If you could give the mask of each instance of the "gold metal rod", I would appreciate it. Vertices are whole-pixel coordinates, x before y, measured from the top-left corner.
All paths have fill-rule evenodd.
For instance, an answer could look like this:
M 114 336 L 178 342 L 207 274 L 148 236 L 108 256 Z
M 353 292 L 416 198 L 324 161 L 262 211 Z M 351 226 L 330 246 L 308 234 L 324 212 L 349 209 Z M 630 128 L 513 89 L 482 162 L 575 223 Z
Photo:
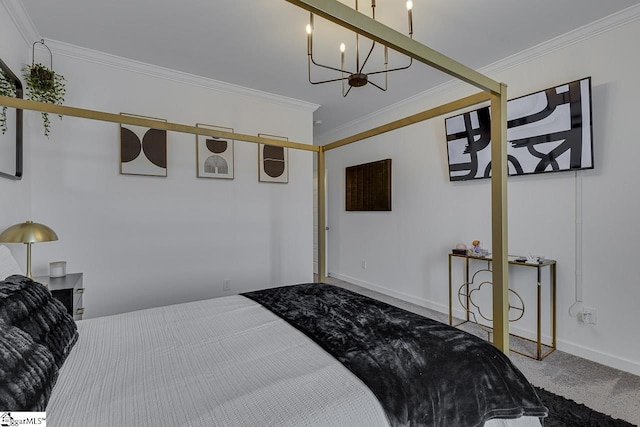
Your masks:
M 317 204 L 318 214 L 317 212 L 318 222 L 318 227 L 317 231 L 318 235 L 318 270 L 319 282 L 324 282 L 327 277 L 326 241 L 326 201 L 325 197 L 326 193 L 325 164 L 325 153 L 321 146 L 317 156 L 317 186 L 318 190 L 317 195 L 318 199 Z
M 424 111 L 371 129 L 330 143 L 324 146 L 325 151 L 333 149 L 384 133 L 426 120 L 470 106 L 490 100 L 490 95 L 485 92 L 480 92 L 473 95 L 462 98 Z
M 536 348 L 537 360 L 541 360 L 542 351 L 541 346 L 541 294 L 542 290 L 541 275 L 541 270 L 542 266 L 538 265 L 537 270 L 537 312 L 536 317 L 537 326 L 536 339 L 537 337 Z
M 469 273 L 470 270 L 469 263 L 470 262 L 469 257 L 465 257 L 465 284 L 466 306 L 466 320 L 470 322 L 470 315 L 469 310 L 471 306 L 470 305 L 469 279 L 470 274 Z
M 274 139 L 217 130 L 168 122 L 160 120 L 123 115 L 59 105 L 45 103 L 10 97 L 0 96 L 0 106 L 6 106 L 19 109 L 46 112 L 61 115 L 116 123 L 127 124 L 190 134 L 211 136 L 255 143 L 259 143 L 316 152 L 320 151 L 317 146 L 297 142 Z
M 557 265 L 555 261 L 550 266 L 551 294 L 552 298 L 551 311 L 552 335 L 552 341 L 551 346 L 554 351 L 556 347 L 556 293 L 556 276 L 557 274 L 556 269 Z
M 509 331 L 508 314 L 509 304 L 508 293 L 509 289 L 508 272 L 507 186 L 507 88 L 505 84 L 501 84 L 501 92 L 497 95 L 492 95 L 491 104 L 491 172 L 492 251 L 493 267 L 493 307 L 494 345 L 504 353 L 509 355 Z
M 330 21 L 373 40 L 383 44 L 388 47 L 479 88 L 500 95 L 501 88 L 499 83 L 468 67 L 456 61 L 369 17 L 336 0 L 285 0 L 290 3 L 322 17 Z

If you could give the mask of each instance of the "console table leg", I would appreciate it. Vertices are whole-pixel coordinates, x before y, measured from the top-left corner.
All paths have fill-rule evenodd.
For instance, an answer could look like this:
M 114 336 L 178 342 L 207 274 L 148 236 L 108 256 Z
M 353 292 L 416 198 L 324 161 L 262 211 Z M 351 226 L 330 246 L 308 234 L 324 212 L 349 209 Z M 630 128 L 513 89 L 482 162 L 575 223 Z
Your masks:
M 541 354 L 542 356 L 541 347 L 541 286 L 541 268 L 542 267 L 538 266 L 537 271 L 537 361 L 542 359 Z

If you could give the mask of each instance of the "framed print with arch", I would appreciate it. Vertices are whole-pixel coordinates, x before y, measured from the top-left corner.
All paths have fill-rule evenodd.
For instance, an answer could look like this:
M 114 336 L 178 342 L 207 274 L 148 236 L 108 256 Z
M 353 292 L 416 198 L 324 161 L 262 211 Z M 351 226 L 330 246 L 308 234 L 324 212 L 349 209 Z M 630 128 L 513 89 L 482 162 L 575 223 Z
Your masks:
M 234 179 L 234 141 L 229 139 L 203 135 L 196 135 L 196 146 L 197 178 L 204 178 Z M 233 128 L 197 123 L 195 127 L 198 127 L 234 133 Z
M 288 159 L 288 148 L 264 144 L 258 144 L 259 155 L 258 157 L 259 163 L 258 174 L 259 182 L 288 183 L 289 166 Z M 288 141 L 287 137 L 278 136 L 266 134 L 257 134 L 261 137 L 276 139 L 280 139 L 284 141 Z

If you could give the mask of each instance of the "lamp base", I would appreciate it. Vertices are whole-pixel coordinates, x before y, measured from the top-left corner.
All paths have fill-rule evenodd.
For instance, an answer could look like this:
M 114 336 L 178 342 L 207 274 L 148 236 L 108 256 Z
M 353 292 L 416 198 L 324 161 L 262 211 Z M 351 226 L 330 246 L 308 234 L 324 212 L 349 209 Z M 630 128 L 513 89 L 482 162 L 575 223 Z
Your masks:
M 26 273 L 26 277 L 33 279 L 32 273 L 31 270 L 31 242 L 28 242 L 24 244 L 28 245 L 27 246 L 27 260 Z

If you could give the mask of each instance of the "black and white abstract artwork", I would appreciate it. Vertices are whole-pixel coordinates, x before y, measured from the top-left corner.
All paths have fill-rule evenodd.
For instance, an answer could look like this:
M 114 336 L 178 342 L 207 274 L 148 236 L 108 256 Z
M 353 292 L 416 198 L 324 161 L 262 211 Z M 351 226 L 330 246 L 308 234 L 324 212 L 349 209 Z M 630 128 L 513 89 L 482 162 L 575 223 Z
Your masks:
M 589 77 L 508 101 L 507 106 L 508 175 L 518 175 L 593 168 L 593 159 L 591 97 L 591 78 Z M 450 181 L 455 181 L 486 178 L 491 177 L 491 142 L 490 138 L 491 118 L 490 106 L 445 119 Z
M 196 145 L 197 177 L 202 178 L 209 178 L 234 179 L 234 141 L 229 139 L 203 135 L 197 135 L 196 140 Z M 196 127 L 219 130 L 232 133 L 234 132 L 233 128 L 197 123 Z

